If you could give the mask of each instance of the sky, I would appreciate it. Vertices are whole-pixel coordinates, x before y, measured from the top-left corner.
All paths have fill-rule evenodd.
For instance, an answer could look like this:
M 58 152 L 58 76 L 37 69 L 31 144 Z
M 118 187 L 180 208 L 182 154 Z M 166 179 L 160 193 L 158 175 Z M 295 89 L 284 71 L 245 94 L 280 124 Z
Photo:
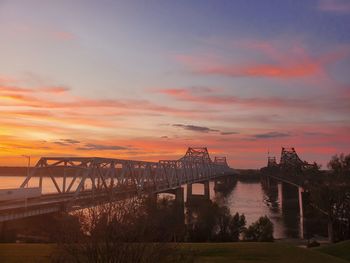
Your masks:
M 232 168 L 259 168 L 266 165 L 268 154 L 279 158 L 281 147 L 294 147 L 301 158 L 310 162 L 315 161 L 325 166 L 333 155 L 350 151 L 350 0 L 250 0 L 218 1 L 194 0 L 106 1 L 0 0 L 0 165 L 26 165 L 27 160 L 22 155 L 31 156 L 34 163 L 40 156 L 96 156 L 126 159 L 156 161 L 162 159 L 179 159 L 189 147 L 208 147 L 211 156 L 226 156 Z

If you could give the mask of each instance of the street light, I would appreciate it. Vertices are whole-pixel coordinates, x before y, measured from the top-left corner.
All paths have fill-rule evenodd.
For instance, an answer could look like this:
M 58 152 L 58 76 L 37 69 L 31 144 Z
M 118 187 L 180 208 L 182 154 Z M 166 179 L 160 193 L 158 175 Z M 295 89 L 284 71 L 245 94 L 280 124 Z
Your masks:
M 30 167 L 31 157 L 28 155 L 22 155 L 22 157 L 24 157 L 28 159 L 27 173 L 27 177 L 29 177 Z M 28 184 L 27 182 L 27 186 L 28 188 Z
M 30 156 L 28 155 L 22 155 L 23 157 L 28 158 L 27 174 L 27 179 L 29 176 L 30 162 Z M 27 191 L 25 194 L 25 208 L 27 208 Z M 28 189 L 28 181 L 26 185 L 27 187 Z

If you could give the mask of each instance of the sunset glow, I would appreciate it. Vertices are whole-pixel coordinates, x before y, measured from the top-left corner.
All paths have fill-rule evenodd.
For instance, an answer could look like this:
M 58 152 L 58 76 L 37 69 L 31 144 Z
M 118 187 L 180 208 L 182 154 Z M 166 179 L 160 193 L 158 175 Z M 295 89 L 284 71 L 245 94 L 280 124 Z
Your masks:
M 332 155 L 350 150 L 350 6 L 339 1 L 299 1 L 297 5 L 291 5 L 294 1 L 274 1 L 269 20 L 263 14 L 268 7 L 265 1 L 255 1 L 253 6 L 244 1 L 204 1 L 147 1 L 136 4 L 131 1 L 72 1 L 5 1 L 0 2 L 0 165 L 26 165 L 27 161 L 21 155 L 31 155 L 34 163 L 40 156 L 106 156 L 116 158 L 142 160 L 179 159 L 189 146 L 206 146 L 213 157 L 226 155 L 230 165 L 236 168 L 259 168 L 265 165 L 268 152 L 279 157 L 281 146 L 294 146 L 300 157 L 311 162 L 316 161 L 325 166 Z M 298 21 L 292 16 L 298 12 Z

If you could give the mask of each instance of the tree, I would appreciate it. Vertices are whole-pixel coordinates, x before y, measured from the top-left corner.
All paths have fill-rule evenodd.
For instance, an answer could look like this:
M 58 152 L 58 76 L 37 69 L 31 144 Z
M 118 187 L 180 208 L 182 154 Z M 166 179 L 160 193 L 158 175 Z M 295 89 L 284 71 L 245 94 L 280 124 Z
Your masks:
M 328 233 L 330 241 L 332 242 L 345 239 L 350 238 L 350 154 L 348 155 L 341 154 L 333 156 L 328 164 L 329 172 L 321 174 L 318 178 L 310 181 L 307 186 L 310 192 L 311 203 L 322 213 L 328 218 Z
M 204 203 L 201 207 L 197 208 L 196 215 L 193 221 L 188 227 L 188 241 L 193 242 L 206 242 L 210 241 L 221 242 L 234 242 L 239 241 L 239 237 L 244 229 L 246 223 L 245 216 L 237 213 L 233 216 L 230 214 L 230 210 L 225 206 L 219 206 L 218 204 L 211 202 Z
M 350 154 L 349 154 L 345 156 L 342 152 L 342 154 L 333 156 L 331 160 L 328 164 L 328 168 L 332 171 L 333 175 L 341 177 L 350 176 Z
M 214 240 L 220 242 L 235 242 L 239 241 L 239 237 L 240 235 L 245 229 L 246 220 L 244 215 L 239 215 L 237 212 L 233 217 L 230 213 L 229 209 L 225 206 L 223 206 L 222 208 L 221 206 L 217 217 L 217 227 L 218 229 L 215 234 Z
M 246 220 L 244 214 L 240 215 L 238 214 L 240 213 L 236 213 L 232 218 L 230 222 L 230 226 L 229 227 L 232 239 L 230 240 L 233 241 L 239 241 L 239 238 L 242 232 L 243 233 L 245 230 Z
M 260 217 L 257 221 L 251 224 L 245 232 L 244 230 L 244 240 L 249 241 L 267 242 L 271 242 L 274 240 L 273 235 L 273 225 L 269 218 L 266 216 L 262 217 Z
M 186 262 L 191 259 L 186 255 L 177 250 L 176 246 L 168 243 L 169 239 L 166 232 L 162 238 L 156 229 L 152 232 L 149 227 L 153 227 L 151 219 L 154 215 L 149 214 L 148 202 L 147 199 L 135 197 L 127 200 L 103 204 L 77 212 L 76 215 L 80 222 L 79 227 L 82 235 L 78 240 L 74 239 L 69 240 L 66 233 L 61 233 L 65 240 L 59 243 L 59 250 L 53 257 L 53 262 L 67 262 L 72 263 L 85 262 L 130 263 L 167 262 L 178 262 L 179 260 Z M 159 242 L 152 242 L 155 240 Z
M 188 209 L 192 211 L 188 214 L 189 223 L 187 226 L 187 231 L 188 241 L 193 242 L 207 242 L 212 240 L 215 232 L 217 221 L 217 217 L 219 209 L 218 205 L 209 200 L 208 202 L 204 202 L 199 205 L 193 209 Z

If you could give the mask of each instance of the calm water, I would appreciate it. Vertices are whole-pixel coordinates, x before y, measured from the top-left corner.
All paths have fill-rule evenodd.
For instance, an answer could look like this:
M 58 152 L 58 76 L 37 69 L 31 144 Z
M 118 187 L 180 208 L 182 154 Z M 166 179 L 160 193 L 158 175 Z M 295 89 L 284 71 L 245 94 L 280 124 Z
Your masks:
M 279 184 L 275 189 L 268 191 L 264 190 L 260 182 L 261 181 L 238 181 L 237 184 L 232 187 L 232 191 L 225 196 L 219 193 L 214 193 L 214 183 L 210 182 L 210 196 L 212 200 L 222 205 L 228 206 L 232 214 L 237 212 L 245 215 L 247 222 L 247 226 L 261 217 L 267 215 L 274 225 L 274 236 L 276 239 L 287 238 L 300 238 L 302 229 L 299 214 L 298 203 L 296 202 L 295 206 L 290 207 L 286 210 L 281 208 L 282 202 L 281 188 Z M 203 193 L 203 186 L 199 184 L 194 184 L 193 189 L 193 194 L 199 194 Z
M 232 214 L 237 212 L 246 216 L 247 224 L 248 225 L 255 221 L 261 216 L 267 215 L 274 224 L 274 234 L 275 238 L 299 238 L 301 229 L 300 224 L 299 209 L 282 209 L 281 205 L 282 203 L 281 192 L 278 185 L 274 191 L 265 191 L 259 181 L 248 182 L 242 181 L 238 181 L 226 195 L 223 195 L 214 191 L 214 183 L 210 181 L 210 198 L 219 204 L 228 206 Z M 16 177 L 6 177 L 2 176 L 0 179 L 0 189 L 9 188 L 18 188 L 25 178 L 20 176 Z M 43 192 L 45 193 L 54 192 L 55 190 L 50 178 L 46 178 L 43 182 Z M 200 184 L 193 184 L 193 194 L 203 194 L 205 188 Z M 34 181 L 28 186 L 35 186 L 38 181 Z M 184 187 L 185 193 L 185 200 L 187 195 L 186 187 Z

